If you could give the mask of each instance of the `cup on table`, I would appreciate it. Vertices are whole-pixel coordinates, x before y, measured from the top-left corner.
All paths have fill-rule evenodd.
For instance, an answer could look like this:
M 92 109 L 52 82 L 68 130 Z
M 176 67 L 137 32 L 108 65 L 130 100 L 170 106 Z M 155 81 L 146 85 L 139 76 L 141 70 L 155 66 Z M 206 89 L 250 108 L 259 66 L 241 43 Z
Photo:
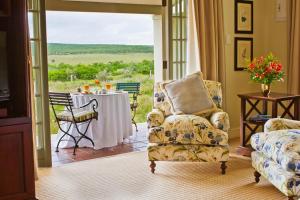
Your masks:
M 110 83 L 105 83 L 105 88 L 108 92 L 109 91 L 112 89 L 112 84 Z

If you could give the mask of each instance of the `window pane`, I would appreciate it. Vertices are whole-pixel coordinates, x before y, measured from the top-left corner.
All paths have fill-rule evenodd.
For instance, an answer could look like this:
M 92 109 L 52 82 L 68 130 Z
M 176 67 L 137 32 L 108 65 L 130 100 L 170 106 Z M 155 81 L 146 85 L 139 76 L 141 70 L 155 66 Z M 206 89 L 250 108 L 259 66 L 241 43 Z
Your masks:
M 34 13 L 30 12 L 28 14 L 28 20 L 29 28 L 30 38 L 34 38 L 33 22 L 33 14 Z
M 173 78 L 182 78 L 186 73 L 186 68 L 187 46 L 187 17 L 186 19 L 187 13 L 187 0 L 173 0 L 172 3 L 172 17 L 173 15 L 172 22 L 172 33 L 171 37 L 172 43 L 172 52 L 173 54 L 171 58 L 172 59 L 173 67 Z
M 31 49 L 32 61 L 32 65 L 33 67 L 36 66 L 40 65 L 39 58 L 39 46 L 37 41 L 31 41 Z
M 40 96 L 41 94 L 41 76 L 40 78 L 41 72 L 39 68 L 37 68 L 33 70 L 34 76 L 34 95 L 36 95 Z
M 177 41 L 173 41 L 173 62 L 176 62 L 177 60 Z

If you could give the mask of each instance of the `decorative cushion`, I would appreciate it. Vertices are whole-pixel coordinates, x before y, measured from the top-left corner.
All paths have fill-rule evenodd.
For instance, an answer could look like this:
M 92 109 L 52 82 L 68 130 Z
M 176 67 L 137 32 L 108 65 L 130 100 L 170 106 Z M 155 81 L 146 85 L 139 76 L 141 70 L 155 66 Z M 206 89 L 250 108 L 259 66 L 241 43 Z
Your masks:
M 215 162 L 228 161 L 229 157 L 229 150 L 228 146 L 217 146 L 195 145 L 172 145 L 174 144 L 164 145 L 150 144 L 148 147 L 148 159 L 151 161 L 180 161 L 203 162 Z
M 169 101 L 168 98 L 165 97 L 165 95 L 161 89 L 160 85 L 165 82 L 163 82 L 156 82 L 154 85 L 154 108 L 161 110 L 163 112 L 164 116 L 168 116 L 172 114 L 171 110 L 171 106 Z M 204 80 L 204 82 L 207 88 L 212 99 L 216 106 L 220 109 L 222 108 L 222 90 L 221 83 L 214 81 L 208 80 Z M 209 117 L 209 114 L 203 115 L 205 114 L 199 116 Z M 170 82 L 171 81 L 166 81 L 166 82 Z
M 70 111 L 65 111 L 58 114 L 57 117 L 60 121 L 77 122 L 80 122 L 95 118 L 96 118 L 98 113 L 93 111 L 85 110 L 75 110 L 75 109 L 73 110 L 75 121 L 74 120 Z
M 292 129 L 288 130 L 279 130 L 266 133 L 257 133 L 251 137 L 251 144 L 254 149 L 264 154 L 264 156 L 273 160 L 278 164 L 285 170 L 295 172 L 300 175 L 300 130 L 295 130 Z
M 166 118 L 163 124 L 159 127 L 155 127 L 149 130 L 149 134 L 148 138 L 150 143 L 169 144 L 197 144 L 218 145 L 228 145 L 228 134 L 221 130 L 214 128 L 206 118 L 201 117 L 193 115 L 173 115 Z
M 287 196 L 300 196 L 300 176 L 296 176 L 295 173 L 287 171 L 271 159 L 266 156 L 261 152 L 255 151 L 256 152 L 252 152 L 251 156 L 252 160 L 252 166 L 263 176 L 269 181 L 277 188 L 283 193 Z
M 212 100 L 202 78 L 202 74 L 199 72 L 187 76 L 186 78 L 179 80 L 172 81 L 168 83 L 161 84 L 161 87 L 165 95 L 169 100 L 171 105 L 171 110 L 173 114 L 191 114 L 198 115 L 204 113 L 210 113 L 216 110 L 216 106 Z

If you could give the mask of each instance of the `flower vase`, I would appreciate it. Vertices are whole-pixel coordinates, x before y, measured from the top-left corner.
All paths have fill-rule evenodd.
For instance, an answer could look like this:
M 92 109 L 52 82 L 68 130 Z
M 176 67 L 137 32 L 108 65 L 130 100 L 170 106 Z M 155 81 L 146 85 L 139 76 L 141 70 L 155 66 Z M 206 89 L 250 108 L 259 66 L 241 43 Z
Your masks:
M 264 97 L 268 97 L 270 93 L 270 84 L 261 84 L 261 87 L 262 93 Z

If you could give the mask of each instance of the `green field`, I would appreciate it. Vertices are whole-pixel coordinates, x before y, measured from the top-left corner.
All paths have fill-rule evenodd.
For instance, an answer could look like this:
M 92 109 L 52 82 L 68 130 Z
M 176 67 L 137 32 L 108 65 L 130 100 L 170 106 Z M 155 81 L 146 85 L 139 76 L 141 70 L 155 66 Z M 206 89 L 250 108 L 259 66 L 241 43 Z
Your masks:
M 136 122 L 145 122 L 147 113 L 152 109 L 154 77 L 150 75 L 153 71 L 153 46 L 123 45 L 83 45 L 61 44 L 48 44 L 49 79 L 49 90 L 59 92 L 76 92 L 78 88 L 88 83 L 93 88 L 94 79 L 106 79 L 115 86 L 117 82 L 141 82 L 141 94 L 138 98 L 139 107 L 137 108 Z M 51 133 L 56 133 L 58 128 L 54 120 L 53 114 L 51 109 Z M 70 74 L 74 75 L 78 78 L 70 82 Z
M 103 44 L 67 44 L 49 43 L 48 46 L 48 55 L 58 55 L 79 54 L 115 54 L 134 53 L 153 53 L 153 46 L 149 45 L 125 45 Z
M 144 60 L 153 60 L 153 53 L 120 53 L 116 54 L 110 53 L 111 54 L 105 53 L 100 53 L 102 54 L 97 53 L 94 53 L 90 54 L 77 54 L 57 55 L 50 55 L 48 56 L 48 60 L 49 64 L 58 64 L 62 63 L 75 65 L 78 64 L 85 64 L 102 63 L 106 63 L 116 61 L 122 61 L 127 63 L 130 62 L 140 62 Z

